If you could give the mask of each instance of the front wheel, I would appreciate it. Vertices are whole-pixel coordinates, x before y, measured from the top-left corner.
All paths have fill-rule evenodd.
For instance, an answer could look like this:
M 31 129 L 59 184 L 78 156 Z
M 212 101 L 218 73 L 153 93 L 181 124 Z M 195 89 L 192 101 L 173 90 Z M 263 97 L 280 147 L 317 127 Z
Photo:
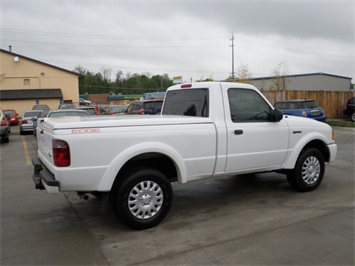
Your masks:
M 323 178 L 325 167 L 324 159 L 322 153 L 318 149 L 310 148 L 302 152 L 297 161 L 295 168 L 287 174 L 287 180 L 291 187 L 298 191 L 305 192 L 312 191 L 316 189 L 320 184 Z
M 114 211 L 120 220 L 129 227 L 140 230 L 154 227 L 162 221 L 168 213 L 172 203 L 173 194 L 171 185 L 166 176 L 156 169 L 148 168 L 141 168 L 128 174 L 123 177 L 122 181 L 115 186 L 111 198 Z

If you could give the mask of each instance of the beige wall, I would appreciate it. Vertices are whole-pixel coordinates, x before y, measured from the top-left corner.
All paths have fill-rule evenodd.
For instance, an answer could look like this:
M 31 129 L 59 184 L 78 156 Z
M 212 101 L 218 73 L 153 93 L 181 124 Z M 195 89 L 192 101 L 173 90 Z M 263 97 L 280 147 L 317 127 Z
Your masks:
M 15 60 L 16 55 L 7 53 L 0 51 L 0 90 L 31 89 L 50 89 L 59 88 L 62 92 L 64 100 L 71 100 L 78 105 L 79 99 L 79 92 L 78 75 L 40 62 L 19 56 L 18 57 L 18 61 Z M 15 110 L 22 115 L 23 111 L 32 109 L 32 108 L 36 103 L 36 99 L 30 100 L 0 100 L 0 106 L 4 109 L 10 108 Z M 47 104 L 50 108 L 57 109 L 61 99 L 39 99 L 40 104 Z
M 11 101 L 0 101 L 0 105 L 3 110 L 8 109 L 13 109 L 22 117 L 24 112 L 32 109 L 32 107 L 36 104 L 35 100 L 23 100 L 19 101 L 13 100 L 9 100 Z M 44 104 L 48 105 L 51 109 L 57 109 L 60 103 L 60 101 L 56 99 L 47 99 L 43 100 L 41 99 L 39 103 L 40 104 Z

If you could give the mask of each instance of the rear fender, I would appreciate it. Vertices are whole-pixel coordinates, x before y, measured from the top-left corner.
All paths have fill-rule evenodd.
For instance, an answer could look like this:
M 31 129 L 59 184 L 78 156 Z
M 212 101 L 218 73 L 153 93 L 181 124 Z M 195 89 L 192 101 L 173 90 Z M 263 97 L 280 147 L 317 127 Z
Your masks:
M 159 153 L 168 156 L 174 163 L 176 165 L 178 182 L 183 183 L 187 183 L 187 174 L 185 165 L 180 155 L 176 150 L 165 144 L 152 142 L 149 142 L 136 145 L 129 148 L 118 154 L 118 156 L 112 161 L 104 175 L 98 187 L 98 191 L 110 191 L 118 173 L 120 170 L 128 161 L 137 156 L 146 153 Z

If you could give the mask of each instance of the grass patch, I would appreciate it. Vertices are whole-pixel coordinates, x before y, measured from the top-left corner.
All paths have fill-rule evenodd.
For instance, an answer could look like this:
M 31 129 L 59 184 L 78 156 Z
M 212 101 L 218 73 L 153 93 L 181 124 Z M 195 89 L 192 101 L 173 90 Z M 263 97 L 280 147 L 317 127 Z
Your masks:
M 326 123 L 331 126 L 338 127 L 344 127 L 355 128 L 355 122 L 342 120 L 327 120 Z

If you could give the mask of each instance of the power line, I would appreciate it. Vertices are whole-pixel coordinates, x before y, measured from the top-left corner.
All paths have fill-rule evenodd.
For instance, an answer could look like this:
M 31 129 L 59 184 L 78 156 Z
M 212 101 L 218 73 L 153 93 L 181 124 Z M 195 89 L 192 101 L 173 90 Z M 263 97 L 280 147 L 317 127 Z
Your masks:
M 183 42 L 190 41 L 209 41 L 207 40 L 215 41 L 223 37 L 221 36 L 188 36 L 184 35 L 180 36 L 138 36 L 116 35 L 110 34 L 110 35 L 83 33 L 57 32 L 47 31 L 25 30 L 21 29 L 1 28 L 0 26 L 0 30 L 3 32 L 15 34 L 21 34 L 45 36 L 51 36 L 69 38 L 80 38 L 97 39 L 101 39 L 105 40 L 109 39 L 116 40 L 132 40 L 161 41 L 185 41 Z
M 124 45 L 118 45 L 110 44 L 112 45 L 105 44 L 99 45 L 101 44 L 95 44 L 87 43 L 83 44 L 79 43 L 70 43 L 38 41 L 15 40 L 11 39 L 2 39 L 0 38 L 1 41 L 13 42 L 26 43 L 48 44 L 50 45 L 65 46 L 93 47 L 122 48 L 128 48 L 132 49 L 137 48 L 148 48 L 152 49 L 169 48 L 195 48 L 210 47 L 225 46 L 222 44 L 217 44 L 219 43 L 213 44 L 191 44 L 173 45 L 175 44 L 169 45 L 170 44 L 164 45 L 128 45 L 130 44 Z

